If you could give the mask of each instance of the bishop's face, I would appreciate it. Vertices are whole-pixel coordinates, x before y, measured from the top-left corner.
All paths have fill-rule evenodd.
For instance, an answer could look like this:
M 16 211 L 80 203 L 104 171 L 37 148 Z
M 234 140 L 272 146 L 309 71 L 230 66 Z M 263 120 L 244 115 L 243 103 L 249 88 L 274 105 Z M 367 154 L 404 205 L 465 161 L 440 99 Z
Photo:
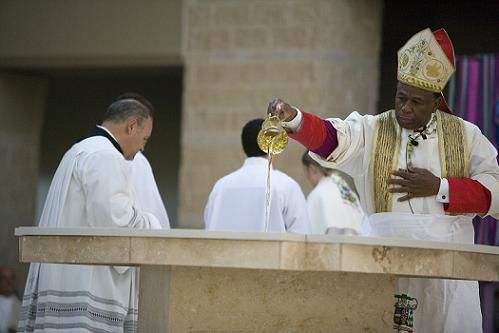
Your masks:
M 440 96 L 435 96 L 435 93 L 418 88 L 399 82 L 398 81 L 395 99 L 395 112 L 397 121 L 402 128 L 411 129 L 411 130 L 421 128 L 427 124 L 431 117 L 432 113 L 436 111 L 439 105 L 441 100 Z

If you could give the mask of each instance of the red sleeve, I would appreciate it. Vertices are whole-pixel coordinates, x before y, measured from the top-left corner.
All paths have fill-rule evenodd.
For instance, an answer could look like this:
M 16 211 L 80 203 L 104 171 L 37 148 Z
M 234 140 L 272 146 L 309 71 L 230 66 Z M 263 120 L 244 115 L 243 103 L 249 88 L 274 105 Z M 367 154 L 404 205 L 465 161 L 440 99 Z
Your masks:
M 312 152 L 314 152 L 323 157 L 328 157 L 331 153 L 338 145 L 337 140 L 336 130 L 329 121 L 324 120 L 314 115 L 302 111 L 303 120 L 300 129 L 297 133 L 290 133 L 289 136 L 303 145 Z
M 449 203 L 444 205 L 445 211 L 451 213 L 471 213 L 484 214 L 488 212 L 491 202 L 491 195 L 490 191 L 477 181 L 469 178 L 447 178 L 449 185 Z

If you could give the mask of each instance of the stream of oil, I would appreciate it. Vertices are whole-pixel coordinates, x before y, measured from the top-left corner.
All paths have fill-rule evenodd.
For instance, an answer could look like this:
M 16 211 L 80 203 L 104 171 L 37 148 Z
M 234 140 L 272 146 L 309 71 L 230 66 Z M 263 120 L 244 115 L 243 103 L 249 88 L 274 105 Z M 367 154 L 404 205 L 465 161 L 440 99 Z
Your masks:
M 286 132 L 279 133 L 277 132 L 270 131 L 263 135 L 257 139 L 263 140 L 262 144 L 267 147 L 268 164 L 267 177 L 266 187 L 265 206 L 265 218 L 264 231 L 269 233 L 270 229 L 270 216 L 271 194 L 271 177 L 272 163 L 273 155 L 278 154 L 283 151 L 287 144 L 288 140 L 288 136 Z

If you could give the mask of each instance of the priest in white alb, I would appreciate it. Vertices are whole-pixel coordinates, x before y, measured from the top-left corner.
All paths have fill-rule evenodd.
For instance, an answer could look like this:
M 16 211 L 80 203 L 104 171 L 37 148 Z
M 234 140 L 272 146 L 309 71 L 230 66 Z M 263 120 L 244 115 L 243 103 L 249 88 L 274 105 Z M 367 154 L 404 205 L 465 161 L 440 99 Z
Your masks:
M 127 160 L 129 173 L 132 180 L 135 197 L 137 206 L 145 211 L 153 214 L 158 220 L 163 229 L 170 229 L 170 221 L 163 201 L 160 194 L 152 168 L 146 156 L 140 150 L 132 160 Z M 136 100 L 154 113 L 155 113 L 154 105 L 146 98 L 140 94 L 133 92 L 127 92 L 117 97 L 116 101 L 127 99 L 131 99 Z
M 137 206 L 131 179 L 129 175 L 126 160 L 132 160 L 137 152 L 142 150 L 151 135 L 153 123 L 152 111 L 136 100 L 132 99 L 124 99 L 113 102 L 106 112 L 102 126 L 98 126 L 84 139 L 67 151 L 57 169 L 50 187 L 38 227 L 69 227 L 80 228 L 103 227 L 138 228 L 161 228 L 155 215 L 143 211 Z M 138 278 L 136 269 L 128 267 L 51 264 L 43 264 L 33 263 L 30 267 L 17 332 L 135 332 L 138 312 Z

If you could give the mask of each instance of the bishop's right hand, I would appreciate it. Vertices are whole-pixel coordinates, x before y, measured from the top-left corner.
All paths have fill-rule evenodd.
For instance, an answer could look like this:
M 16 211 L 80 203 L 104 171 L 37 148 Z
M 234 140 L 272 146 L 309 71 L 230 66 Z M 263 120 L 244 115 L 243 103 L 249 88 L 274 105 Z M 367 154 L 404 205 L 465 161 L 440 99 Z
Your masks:
M 269 104 L 268 107 L 267 114 L 275 115 L 276 116 L 282 121 L 288 122 L 295 118 L 297 114 L 297 110 L 293 107 L 287 103 L 278 98 L 274 98 Z

